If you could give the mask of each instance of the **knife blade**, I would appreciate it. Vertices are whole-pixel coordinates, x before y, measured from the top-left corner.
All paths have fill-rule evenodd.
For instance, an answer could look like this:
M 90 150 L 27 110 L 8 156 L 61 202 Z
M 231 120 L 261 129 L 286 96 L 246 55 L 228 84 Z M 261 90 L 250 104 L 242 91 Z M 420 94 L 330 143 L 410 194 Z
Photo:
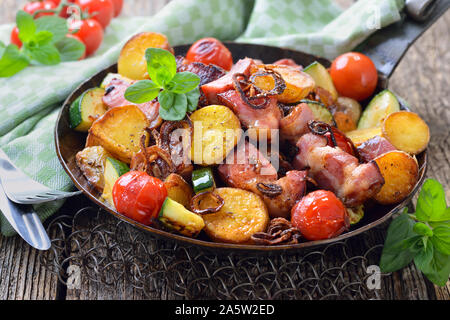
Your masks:
M 42 223 L 37 214 L 30 205 L 18 205 L 9 200 L 5 193 L 0 180 L 0 209 L 3 214 L 11 225 L 24 240 L 33 247 L 39 250 L 46 250 L 50 248 L 51 242 Z

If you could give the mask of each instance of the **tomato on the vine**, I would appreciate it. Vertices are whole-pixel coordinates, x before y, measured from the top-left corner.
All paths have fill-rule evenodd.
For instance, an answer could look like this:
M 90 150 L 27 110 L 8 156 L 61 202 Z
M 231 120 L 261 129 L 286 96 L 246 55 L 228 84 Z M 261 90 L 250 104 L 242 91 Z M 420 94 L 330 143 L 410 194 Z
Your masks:
M 114 17 L 120 16 L 118 15 L 121 13 L 123 6 L 123 0 L 112 0 L 114 7 Z
M 376 87 L 378 80 L 378 76 L 376 68 L 372 60 L 363 54 L 355 52 L 349 52 L 337 57 L 333 62 L 329 71 L 335 86 L 340 95 L 360 101 L 365 99 L 372 95 Z
M 87 19 L 85 20 L 75 20 L 71 21 L 69 29 L 70 32 L 77 30 L 79 30 L 73 33 L 75 35 L 85 44 L 86 48 L 86 56 L 93 54 L 100 46 L 103 40 L 104 31 L 102 27 L 99 22 L 93 19 Z
M 195 42 L 189 49 L 186 55 L 186 60 L 193 62 L 200 62 L 206 64 L 214 64 L 228 71 L 230 70 L 233 64 L 232 54 L 220 41 L 214 38 L 204 38 Z
M 157 218 L 163 203 L 167 196 L 167 190 L 162 181 L 143 172 L 137 171 L 130 171 L 119 178 L 115 183 L 113 187 L 112 194 L 114 204 L 118 212 L 123 214 L 128 217 L 143 224 L 148 225 L 153 221 L 151 220 Z
M 304 197 L 292 208 L 291 215 L 291 222 L 293 226 L 299 229 L 303 237 L 309 240 L 317 240 L 328 239 L 339 235 L 349 228 L 349 217 L 346 209 L 342 202 L 337 198 L 333 192 L 324 190 L 318 190 L 310 193 Z
M 40 10 L 52 10 L 56 8 L 58 6 L 54 1 L 50 0 L 45 0 L 43 1 L 39 1 L 29 2 L 24 5 L 23 10 L 28 13 L 32 15 L 37 11 Z M 41 12 L 43 13 L 39 13 L 34 17 L 37 18 L 48 15 L 54 15 L 54 13 L 52 12 Z
M 18 33 L 19 35 L 19 30 L 17 26 L 15 26 L 12 31 L 11 33 L 10 40 L 11 43 L 16 45 L 20 48 L 22 47 L 22 43 L 20 39 L 19 38 Z
M 112 0 L 75 0 L 75 4 L 79 6 L 83 12 L 88 12 L 91 16 L 90 18 L 98 21 L 104 29 L 109 25 L 114 15 L 114 6 Z

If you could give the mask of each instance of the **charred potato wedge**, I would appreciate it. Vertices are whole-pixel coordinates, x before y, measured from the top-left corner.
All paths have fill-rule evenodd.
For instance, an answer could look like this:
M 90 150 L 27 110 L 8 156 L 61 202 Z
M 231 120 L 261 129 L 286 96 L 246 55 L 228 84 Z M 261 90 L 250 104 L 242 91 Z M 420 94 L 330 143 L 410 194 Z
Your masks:
M 210 105 L 194 112 L 190 117 L 193 124 L 193 138 L 191 146 L 191 158 L 195 164 L 205 165 L 220 164 L 230 151 L 237 145 L 242 133 L 240 122 L 232 110 L 222 105 Z
M 122 48 L 118 61 L 118 73 L 127 78 L 134 80 L 140 80 L 149 78 L 147 70 L 147 62 L 145 59 L 145 52 L 147 48 L 161 48 L 169 51 L 173 53 L 173 49 L 171 48 L 165 35 L 153 32 L 143 32 L 133 36 Z
M 204 215 L 205 229 L 204 229 L 207 234 L 213 241 L 231 243 L 249 243 L 253 234 L 257 232 L 263 232 L 265 231 L 269 221 L 268 211 L 261 197 L 251 192 L 235 188 L 219 188 L 214 191 L 224 200 L 224 205 L 218 212 Z
M 141 148 L 141 137 L 145 135 L 148 140 L 148 134 L 145 129 L 149 126 L 149 121 L 143 112 L 136 105 L 129 105 L 127 106 L 116 107 L 109 110 L 101 117 L 94 122 L 89 130 L 86 147 L 95 146 L 101 146 L 109 152 L 115 158 L 130 165 L 133 154 L 138 152 Z
M 398 149 L 414 155 L 419 153 L 426 149 L 430 139 L 430 131 L 428 126 L 416 113 L 405 111 L 401 111 L 390 114 L 384 121 L 382 128 L 383 135 L 392 145 Z
M 190 201 L 194 194 L 192 187 L 179 175 L 175 173 L 171 173 L 165 180 L 163 185 L 167 188 L 168 197 L 181 204 L 186 208 L 190 208 Z
M 418 164 L 415 158 L 402 151 L 390 151 L 374 159 L 375 160 L 385 181 L 385 183 L 379 193 L 373 198 L 378 202 L 385 205 L 394 204 L 404 200 L 410 193 L 412 191 L 418 180 L 419 172 Z
M 102 192 L 104 188 L 105 182 L 104 178 L 105 162 L 110 155 L 103 147 L 99 146 L 95 146 L 91 147 L 87 147 L 77 153 L 75 158 L 77 166 L 79 167 L 83 174 L 92 186 L 94 186 L 98 191 Z
M 254 77 L 254 82 L 257 87 L 267 91 L 273 90 L 275 83 L 272 76 L 254 76 L 258 72 L 264 71 L 264 68 L 275 71 L 280 74 L 286 85 L 285 91 L 277 96 L 278 101 L 285 103 L 295 103 L 305 98 L 315 87 L 315 83 L 311 76 L 293 67 L 281 65 L 260 65 L 255 68 L 253 68 L 252 73 Z

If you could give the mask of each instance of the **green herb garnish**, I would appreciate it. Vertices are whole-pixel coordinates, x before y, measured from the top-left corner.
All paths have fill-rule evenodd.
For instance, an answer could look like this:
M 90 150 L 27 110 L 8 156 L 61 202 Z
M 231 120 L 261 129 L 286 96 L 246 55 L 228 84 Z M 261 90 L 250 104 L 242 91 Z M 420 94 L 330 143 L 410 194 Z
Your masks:
M 176 72 L 177 67 L 175 58 L 173 54 L 166 50 L 158 48 L 148 48 L 145 53 L 145 58 L 147 62 L 147 68 L 149 76 L 151 80 L 141 80 L 128 87 L 124 96 L 128 101 L 139 104 L 151 101 L 157 97 L 160 104 L 160 115 L 162 119 L 171 121 L 182 120 L 188 111 L 191 112 L 196 109 L 200 95 L 199 87 L 200 79 L 196 74 L 189 72 Z
M 78 60 L 83 54 L 85 50 L 85 45 L 76 39 L 65 37 L 69 31 L 66 20 L 57 16 L 44 16 L 34 20 L 32 16 L 21 9 L 16 16 L 16 23 L 19 30 L 19 38 L 23 45 L 20 50 L 14 43 L 7 46 L 0 42 L 0 77 L 9 77 L 17 73 L 31 64 L 44 65 L 54 65 L 64 61 L 71 61 Z
M 417 202 L 415 214 L 408 214 L 406 207 L 401 215 L 394 219 L 388 229 L 387 235 L 380 262 L 380 267 L 382 272 L 392 272 L 400 269 L 407 265 L 412 261 L 425 275 L 428 279 L 437 285 L 444 287 L 449 278 L 450 272 L 450 207 L 447 207 L 444 190 L 441 184 L 437 181 L 433 179 L 427 179 L 424 184 L 419 194 Z

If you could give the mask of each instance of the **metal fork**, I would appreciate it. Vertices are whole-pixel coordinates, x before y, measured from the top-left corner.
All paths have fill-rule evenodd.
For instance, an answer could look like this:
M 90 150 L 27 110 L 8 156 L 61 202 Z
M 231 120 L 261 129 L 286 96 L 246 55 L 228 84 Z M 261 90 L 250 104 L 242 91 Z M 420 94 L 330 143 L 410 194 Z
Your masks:
M 12 163 L 4 151 L 0 149 L 0 176 L 4 191 L 10 200 L 16 203 L 23 204 L 36 204 L 71 197 L 80 194 L 82 191 L 70 192 L 66 192 L 57 190 L 53 190 L 33 180 L 26 175 Z

